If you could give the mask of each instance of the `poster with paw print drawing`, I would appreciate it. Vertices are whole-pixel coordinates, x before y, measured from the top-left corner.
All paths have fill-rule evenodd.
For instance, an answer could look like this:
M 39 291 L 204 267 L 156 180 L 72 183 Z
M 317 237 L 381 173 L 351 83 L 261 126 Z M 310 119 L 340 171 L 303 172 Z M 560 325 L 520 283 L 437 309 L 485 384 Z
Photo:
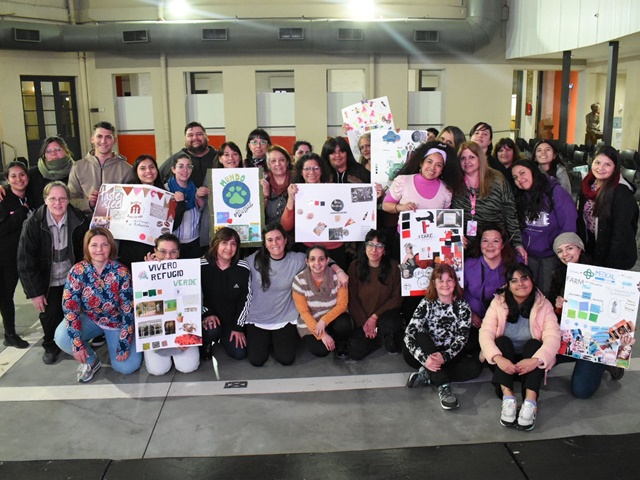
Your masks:
M 575 358 L 622 368 L 628 368 L 635 339 L 635 332 L 640 296 L 640 272 L 614 269 L 574 263 L 570 263 L 567 267 L 563 306 L 560 327 L 562 336 L 559 353 Z
M 460 284 L 463 285 L 463 210 L 451 209 L 420 209 L 415 211 L 402 211 L 399 218 L 401 286 L 403 296 L 424 296 L 435 264 L 443 263 L 452 266 L 458 278 Z
M 212 177 L 212 223 L 214 232 L 223 227 L 231 227 L 239 233 L 242 247 L 253 246 L 260 246 L 262 238 L 262 230 L 264 223 L 264 203 L 260 180 L 262 176 L 262 168 L 220 168 L 210 170 Z
M 355 104 L 349 106 L 342 109 L 343 126 L 349 139 L 350 145 L 355 158 L 357 159 L 361 156 L 358 147 L 358 141 L 361 136 L 366 133 L 370 133 L 377 130 L 394 130 L 394 123 L 388 99 L 386 96 L 369 100 L 363 100 Z
M 372 184 L 298 184 L 298 191 L 295 198 L 295 238 L 296 242 L 316 243 L 321 242 L 344 242 L 363 241 L 369 230 L 376 228 L 376 219 L 377 215 L 375 190 Z
M 427 140 L 427 132 L 419 130 L 401 130 L 376 130 L 371 133 L 371 178 L 372 182 L 381 184 L 384 189 L 388 188 L 415 149 Z

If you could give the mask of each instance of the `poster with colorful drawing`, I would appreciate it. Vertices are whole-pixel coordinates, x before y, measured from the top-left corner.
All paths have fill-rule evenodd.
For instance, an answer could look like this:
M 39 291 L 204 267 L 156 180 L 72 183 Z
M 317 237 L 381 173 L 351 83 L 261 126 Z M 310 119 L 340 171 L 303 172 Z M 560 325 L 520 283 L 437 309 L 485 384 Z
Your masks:
M 613 269 L 582 264 L 570 263 L 567 269 L 561 324 L 562 339 L 560 353 L 571 357 L 628 369 L 633 344 L 635 343 L 635 326 L 640 298 L 640 272 Z
M 147 185 L 103 184 L 100 189 L 94 213 L 90 224 L 91 228 L 98 227 L 105 227 L 111 232 L 115 239 L 122 240 L 129 240 L 153 245 L 156 238 L 162 234 L 172 232 L 175 217 L 176 203 L 173 199 L 173 194 L 162 189 Z
M 421 210 L 401 212 L 399 220 L 400 238 L 401 278 L 402 296 L 421 296 L 425 295 L 434 265 L 441 263 L 447 264 L 453 267 L 462 286 L 463 284 L 463 210 L 451 209 L 419 209 Z
M 137 262 L 132 264 L 132 282 L 134 297 L 135 338 L 137 351 L 156 350 L 167 348 L 202 345 L 201 308 L 201 272 L 199 259 L 182 259 L 176 260 Z
M 250 246 L 260 246 L 264 217 L 264 202 L 260 182 L 262 175 L 262 168 L 222 168 L 218 169 L 211 169 L 213 198 L 212 219 L 214 232 L 224 226 L 232 228 L 238 232 L 243 247 Z
M 373 183 L 380 183 L 385 190 L 388 187 L 409 158 L 414 150 L 420 146 L 420 144 L 426 142 L 427 136 L 427 132 L 418 130 L 401 130 L 376 130 L 371 132 L 371 178 Z
M 352 151 L 357 160 L 360 155 L 357 143 L 359 139 L 363 134 L 372 132 L 376 130 L 392 130 L 395 128 L 393 118 L 387 96 L 368 100 L 363 100 L 358 103 L 349 106 L 342 109 L 343 127 L 346 131 Z
M 363 241 L 369 230 L 376 228 L 376 199 L 374 186 L 370 184 L 298 184 L 298 190 L 295 201 L 295 242 L 344 242 Z

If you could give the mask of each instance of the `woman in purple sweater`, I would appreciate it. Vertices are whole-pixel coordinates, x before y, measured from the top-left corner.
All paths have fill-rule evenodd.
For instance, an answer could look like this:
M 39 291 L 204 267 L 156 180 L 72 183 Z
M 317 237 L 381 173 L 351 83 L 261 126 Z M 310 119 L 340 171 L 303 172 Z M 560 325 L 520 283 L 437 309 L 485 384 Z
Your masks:
M 514 193 L 522 234 L 523 244 L 528 254 L 528 264 L 534 274 L 534 282 L 543 293 L 547 296 L 550 287 L 551 275 L 557 264 L 557 259 L 553 247 L 553 242 L 559 234 L 567 232 L 576 232 L 577 222 L 577 209 L 570 194 L 559 184 L 557 180 L 541 172 L 531 160 L 517 160 L 513 165 L 512 172 L 517 188 Z

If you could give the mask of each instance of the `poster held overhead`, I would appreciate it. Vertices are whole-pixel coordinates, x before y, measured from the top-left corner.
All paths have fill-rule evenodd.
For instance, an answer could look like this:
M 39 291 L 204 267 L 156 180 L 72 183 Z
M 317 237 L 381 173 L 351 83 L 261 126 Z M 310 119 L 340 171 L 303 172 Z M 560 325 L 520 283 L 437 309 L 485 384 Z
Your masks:
M 368 100 L 363 100 L 355 104 L 349 106 L 342 109 L 343 127 L 346 131 L 353 154 L 356 159 L 361 155 L 358 148 L 358 141 L 363 134 L 379 130 L 392 130 L 395 128 L 393 118 L 387 96 Z

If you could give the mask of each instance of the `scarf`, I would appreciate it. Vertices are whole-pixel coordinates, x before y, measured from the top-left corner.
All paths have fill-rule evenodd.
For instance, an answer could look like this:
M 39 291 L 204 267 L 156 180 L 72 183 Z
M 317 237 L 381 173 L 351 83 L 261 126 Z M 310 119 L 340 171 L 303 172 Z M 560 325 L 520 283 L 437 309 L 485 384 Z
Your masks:
M 582 193 L 586 199 L 594 201 L 599 193 L 600 189 L 598 188 L 594 190 L 592 189 L 592 185 L 595 181 L 595 177 L 591 171 L 587 175 L 583 180 L 581 186 Z M 619 174 L 612 188 L 616 188 L 619 183 L 620 175 Z
M 289 170 L 287 170 L 284 183 L 281 185 L 277 185 L 275 181 L 274 177 L 271 173 L 268 177 L 268 180 L 270 187 L 271 196 L 280 196 L 286 193 L 289 186 L 291 182 L 291 174 Z
M 45 179 L 53 181 L 58 180 L 63 180 L 68 178 L 73 162 L 71 156 L 67 155 L 66 157 L 50 161 L 40 158 L 37 165 L 39 171 Z
M 180 192 L 184 193 L 186 210 L 190 210 L 196 207 L 196 192 L 197 190 L 195 184 L 190 180 L 186 188 L 180 187 L 174 175 L 169 179 L 168 184 L 169 190 L 173 193 Z

